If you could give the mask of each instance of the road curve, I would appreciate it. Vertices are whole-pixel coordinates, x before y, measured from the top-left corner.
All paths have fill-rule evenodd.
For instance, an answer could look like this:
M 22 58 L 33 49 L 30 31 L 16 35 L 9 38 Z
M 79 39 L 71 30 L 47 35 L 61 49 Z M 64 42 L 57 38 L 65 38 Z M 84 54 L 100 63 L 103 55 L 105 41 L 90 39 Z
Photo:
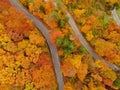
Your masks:
M 100 56 L 94 51 L 90 45 L 86 40 L 82 34 L 77 27 L 76 23 L 75 22 L 69 12 L 67 12 L 67 16 L 69 17 L 69 23 L 73 30 L 76 35 L 81 43 L 86 49 L 90 54 L 90 55 L 94 57 L 95 60 L 104 60 L 107 65 L 114 70 L 120 70 L 116 65 L 110 63 L 105 60 L 104 59 L 104 58 Z
M 79 40 L 80 43 L 81 41 L 81 43 L 86 49 L 89 53 L 95 60 L 104 60 L 104 62 L 112 69 L 115 70 L 120 70 L 120 68 L 119 68 L 115 65 L 109 62 L 108 62 L 105 60 L 104 59 L 104 58 L 100 56 L 95 52 L 87 41 L 82 34 L 78 28 L 73 18 L 69 12 L 68 12 L 66 8 L 66 12 L 66 13 L 69 18 L 69 21 L 68 22 L 72 28 L 75 34 Z M 65 8 L 67 7 L 61 2 L 55 2 L 55 5 L 59 4 L 61 8 Z
M 56 76 L 59 89 L 60 90 L 64 90 L 64 82 L 62 74 L 60 67 L 59 57 L 57 51 L 56 47 L 53 45 L 49 37 L 50 37 L 50 35 L 48 31 L 48 28 L 42 23 L 43 22 L 39 20 L 31 14 L 20 4 L 18 0 L 9 0 L 12 5 L 14 6 L 20 11 L 25 14 L 28 18 L 32 20 L 32 21 L 40 31 L 42 33 L 46 40 L 49 47 L 52 58 L 52 60 L 55 72 Z

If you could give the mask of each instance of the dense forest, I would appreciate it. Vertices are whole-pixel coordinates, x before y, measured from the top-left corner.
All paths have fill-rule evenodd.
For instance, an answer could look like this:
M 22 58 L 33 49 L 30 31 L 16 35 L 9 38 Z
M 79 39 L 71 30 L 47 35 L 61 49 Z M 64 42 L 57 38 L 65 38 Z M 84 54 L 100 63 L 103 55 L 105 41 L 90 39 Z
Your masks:
M 118 26 L 111 13 L 112 9 L 116 9 L 119 17 L 120 17 L 120 0 L 18 0 L 20 4 L 40 21 L 47 27 L 50 34 L 50 39 L 53 45 L 57 48 L 57 52 L 59 56 L 62 75 L 63 75 L 64 85 L 64 90 L 120 90 L 120 71 L 116 71 L 109 67 L 105 62 L 106 61 L 120 67 L 120 26 Z M 50 51 L 49 46 L 46 39 L 31 20 L 27 18 L 25 14 L 21 12 L 15 7 L 10 4 L 9 0 L 0 0 L 0 90 L 58 90 L 59 85 L 56 79 L 57 76 L 54 72 L 54 67 Z M 95 52 L 101 57 L 106 60 L 95 60 L 78 39 L 73 30 L 73 29 L 69 23 L 69 18 L 66 14 L 66 10 L 71 14 L 79 30 Z

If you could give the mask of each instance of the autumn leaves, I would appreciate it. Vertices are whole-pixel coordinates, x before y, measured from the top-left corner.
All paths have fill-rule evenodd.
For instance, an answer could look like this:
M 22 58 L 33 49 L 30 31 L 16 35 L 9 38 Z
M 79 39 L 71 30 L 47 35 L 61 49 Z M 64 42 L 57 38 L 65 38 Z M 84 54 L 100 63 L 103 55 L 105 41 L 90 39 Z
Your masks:
M 38 90 L 36 89 L 41 88 L 45 89 L 49 87 L 54 89 L 55 88 L 57 87 L 56 81 L 52 65 L 51 58 L 46 42 L 44 38 L 30 20 L 29 20 L 22 14 L 16 9 L 14 7 L 10 6 L 9 2 L 7 0 L 5 1 L 0 1 L 0 3 L 2 6 L 0 5 L 0 90 L 2 90 L 4 87 L 4 90 L 12 90 L 16 89 L 21 90 Z M 41 61 L 38 60 L 40 59 Z M 48 63 L 43 63 L 46 62 Z M 47 79 L 46 81 L 44 80 Z
M 31 1 L 20 0 L 27 9 L 34 15 L 43 20 L 51 29 L 50 31 L 51 35 L 51 39 L 53 43 L 57 46 L 59 55 L 61 60 L 61 64 L 62 70 L 64 76 L 65 84 L 65 89 L 67 90 L 68 88 L 71 89 L 76 90 L 80 88 L 85 89 L 89 89 L 91 86 L 91 89 L 100 89 L 105 90 L 107 86 L 111 88 L 115 88 L 114 83 L 117 79 L 117 74 L 106 66 L 100 67 L 95 66 L 97 62 L 104 64 L 104 62 L 100 61 L 95 62 L 95 65 L 92 61 L 92 58 L 86 51 L 78 41 L 75 36 L 71 28 L 68 23 L 64 10 L 59 10 L 59 7 L 54 7 L 53 2 L 49 1 L 29 0 Z M 117 33 L 115 28 L 113 31 L 114 31 L 112 34 L 111 28 L 108 28 L 115 24 L 114 28 L 117 27 L 116 25 L 108 15 L 109 11 L 108 9 L 107 15 L 106 12 L 105 12 L 110 5 L 115 4 L 117 1 L 106 1 L 106 2 L 102 1 L 88 0 L 84 0 L 83 2 L 78 0 L 73 0 L 73 2 L 69 2 L 69 0 L 63 0 L 64 3 L 65 1 L 65 5 L 68 6 L 68 9 L 72 14 L 77 23 L 79 28 L 88 41 L 89 41 L 98 54 L 109 60 L 109 61 L 113 63 L 111 58 L 113 58 L 117 60 L 115 61 L 119 61 L 119 49 L 117 45 L 119 45 L 119 42 L 115 42 L 111 40 L 114 38 L 111 38 L 112 35 L 118 38 L 114 41 L 119 40 L 119 33 L 118 31 Z M 104 3 L 106 3 L 107 2 L 111 4 L 109 5 L 107 3 L 108 7 L 104 7 Z M 114 77 L 109 77 L 110 73 L 112 73 Z M 46 5 L 50 6 L 49 10 L 45 5 Z M 50 10 L 49 14 L 45 11 Z M 79 56 L 79 58 L 76 57 Z M 119 30 L 118 28 L 117 31 Z M 102 69 L 104 68 L 105 70 Z
M 0 5 L 0 65 L 1 63 L 0 70 L 0 84 L 0 88 L 5 87 L 11 87 L 27 90 L 52 90 L 50 89 L 56 90 L 57 86 L 51 60 L 49 51 L 44 38 L 34 26 L 31 21 L 27 20 L 24 15 L 19 13 L 15 8 L 9 6 L 9 4 L 4 3 L 3 7 Z M 52 0 L 43 1 L 45 0 L 20 0 L 21 3 L 34 15 L 45 22 L 50 29 L 49 31 L 51 35 L 50 38 L 53 44 L 57 47 L 61 65 L 61 70 L 63 74 L 64 78 L 65 85 L 64 86 L 65 90 L 79 90 L 80 88 L 83 90 L 105 90 L 109 88 L 116 89 L 120 88 L 119 83 L 120 83 L 119 74 L 118 72 L 115 72 L 106 66 L 104 62 L 99 60 L 94 63 L 92 58 L 86 50 L 79 42 L 68 23 L 69 18 L 65 14 L 64 10 L 60 10 L 59 7 L 54 7 Z M 105 58 L 109 61 L 119 66 L 120 54 L 120 33 L 119 31 L 120 27 L 117 26 L 115 22 L 113 22 L 110 16 L 104 12 L 104 8 L 101 3 L 101 2 L 93 0 L 83 0 L 84 5 L 80 3 L 83 1 L 76 0 L 72 0 L 72 3 L 68 0 L 63 0 L 68 9 L 74 17 L 75 21 L 76 21 L 79 28 L 85 37 L 90 43 L 96 52 L 101 56 Z M 110 5 L 115 4 L 118 0 L 104 0 L 110 3 Z M 94 9 L 93 4 L 96 4 Z

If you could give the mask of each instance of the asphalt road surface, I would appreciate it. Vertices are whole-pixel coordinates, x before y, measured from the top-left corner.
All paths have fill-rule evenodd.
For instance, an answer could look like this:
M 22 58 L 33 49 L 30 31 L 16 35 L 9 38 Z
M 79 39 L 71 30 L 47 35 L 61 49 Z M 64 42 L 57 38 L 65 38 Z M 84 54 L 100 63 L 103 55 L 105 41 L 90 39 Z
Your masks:
M 69 18 L 69 22 L 68 22 L 72 28 L 76 36 L 79 40 L 80 43 L 81 41 L 81 43 L 86 49 L 92 57 L 96 60 L 103 60 L 108 66 L 114 70 L 120 70 L 120 68 L 119 68 L 115 65 L 109 62 L 106 61 L 108 60 L 104 60 L 104 58 L 98 55 L 93 49 L 84 37 L 78 28 L 76 24 L 76 23 L 71 15 L 67 10 L 65 5 L 61 2 L 55 2 L 55 4 L 53 5 L 57 6 L 57 5 L 61 7 L 62 8 L 66 9 L 66 13 Z M 116 18 L 116 17 L 117 16 L 113 17 Z M 120 22 L 117 23 L 120 24 Z M 118 21 L 117 18 L 116 20 Z M 114 12 L 115 14 L 115 11 Z
M 64 83 L 62 74 L 60 66 L 59 58 L 56 47 L 53 45 L 50 39 L 50 35 L 48 31 L 49 31 L 47 27 L 42 23 L 43 22 L 39 20 L 31 14 L 20 4 L 18 0 L 9 0 L 12 5 L 14 6 L 20 11 L 26 15 L 29 19 L 33 21 L 33 22 L 43 35 L 45 38 L 49 47 L 52 58 L 52 60 L 55 72 L 56 76 L 59 89 L 60 90 L 64 90 Z
M 11 4 L 17 8 L 19 10 L 24 13 L 27 17 L 33 21 L 33 22 L 43 35 L 45 38 L 47 42 L 50 49 L 51 54 L 53 62 L 53 64 L 55 71 L 56 76 L 59 88 L 59 90 L 64 90 L 64 85 L 63 78 L 60 68 L 60 64 L 58 55 L 56 47 L 52 44 L 49 37 L 50 35 L 48 31 L 48 28 L 42 23 L 43 22 L 39 20 L 31 14 L 24 8 L 19 4 L 18 0 L 10 0 Z M 79 40 L 81 43 L 86 49 L 92 57 L 96 60 L 104 60 L 104 61 L 108 66 L 114 70 L 120 70 L 117 66 L 108 62 L 103 58 L 96 53 L 84 37 L 78 28 L 73 18 L 70 13 L 66 10 L 66 13 L 69 18 L 69 22 L 68 22 L 72 28 L 76 36 Z M 120 21 L 116 13 L 116 12 L 115 8 L 114 10 L 110 12 L 112 13 L 114 19 L 120 27 Z M 65 7 L 64 4 L 63 5 L 62 3 L 63 7 Z M 57 5 L 56 3 L 55 5 Z

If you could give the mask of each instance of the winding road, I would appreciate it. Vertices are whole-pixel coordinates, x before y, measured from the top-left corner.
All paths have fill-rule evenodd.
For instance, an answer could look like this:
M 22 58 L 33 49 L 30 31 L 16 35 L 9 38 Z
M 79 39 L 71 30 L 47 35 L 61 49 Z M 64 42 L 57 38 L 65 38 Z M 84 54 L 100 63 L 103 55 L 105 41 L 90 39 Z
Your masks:
M 20 4 L 18 0 L 9 0 L 11 4 L 17 8 L 17 9 L 23 13 L 31 20 L 32 20 L 32 21 L 40 31 L 42 33 L 46 40 L 49 47 L 52 58 L 52 60 L 55 72 L 57 80 L 58 86 L 59 86 L 59 90 L 64 90 L 64 82 L 61 70 L 60 65 L 59 57 L 57 51 L 56 47 L 53 45 L 49 37 L 50 37 L 50 35 L 48 31 L 49 31 L 47 27 L 42 23 L 43 22 L 39 20 L 31 14 Z
M 108 62 L 105 60 L 104 59 L 104 58 L 98 55 L 93 49 L 84 37 L 78 28 L 73 18 L 69 12 L 67 10 L 65 5 L 61 2 L 54 2 L 55 4 L 53 5 L 57 6 L 58 5 L 62 8 L 66 9 L 66 14 L 69 18 L 69 22 L 68 22 L 72 28 L 75 34 L 79 40 L 79 43 L 80 41 L 83 46 L 84 46 L 91 56 L 93 56 L 94 59 L 97 60 L 104 60 L 105 63 L 112 69 L 115 70 L 120 70 L 120 68 L 119 68 L 115 65 L 109 62 Z M 120 23 L 119 22 L 119 24 L 120 24 Z
M 31 19 L 36 26 L 40 31 L 42 33 L 46 40 L 50 49 L 51 55 L 52 56 L 53 64 L 55 71 L 56 76 L 59 88 L 59 90 L 64 90 L 64 83 L 62 73 L 60 68 L 60 64 L 58 55 L 56 47 L 52 44 L 49 37 L 50 37 L 50 35 L 48 31 L 48 28 L 42 23 L 43 22 L 39 20 L 31 14 L 24 8 L 23 9 L 22 5 L 19 4 L 18 0 L 10 0 L 11 4 L 16 7 L 19 11 L 23 12 L 29 19 Z M 87 41 L 79 30 L 73 18 L 70 13 L 66 10 L 66 13 L 69 18 L 69 22 L 68 22 L 72 28 L 75 34 L 81 43 L 86 49 L 90 54 L 90 55 L 94 57 L 95 60 L 104 60 L 104 61 L 108 66 L 114 70 L 120 70 L 116 65 L 110 63 L 105 60 L 95 52 Z M 116 12 L 115 8 L 112 12 L 111 10 L 114 19 L 120 27 L 120 21 L 116 13 Z M 59 4 L 63 6 L 60 7 L 65 7 L 63 3 L 61 3 L 55 2 L 55 5 Z
M 76 35 L 83 46 L 84 46 L 91 56 L 93 56 L 95 60 L 100 60 L 104 60 L 105 63 L 111 68 L 114 70 L 120 70 L 117 66 L 113 64 L 108 62 L 105 60 L 103 59 L 105 58 L 103 58 L 100 56 L 95 52 L 87 41 L 77 27 L 76 23 L 75 22 L 69 12 L 67 12 L 67 16 L 71 19 L 69 19 L 69 23 L 73 30 Z

